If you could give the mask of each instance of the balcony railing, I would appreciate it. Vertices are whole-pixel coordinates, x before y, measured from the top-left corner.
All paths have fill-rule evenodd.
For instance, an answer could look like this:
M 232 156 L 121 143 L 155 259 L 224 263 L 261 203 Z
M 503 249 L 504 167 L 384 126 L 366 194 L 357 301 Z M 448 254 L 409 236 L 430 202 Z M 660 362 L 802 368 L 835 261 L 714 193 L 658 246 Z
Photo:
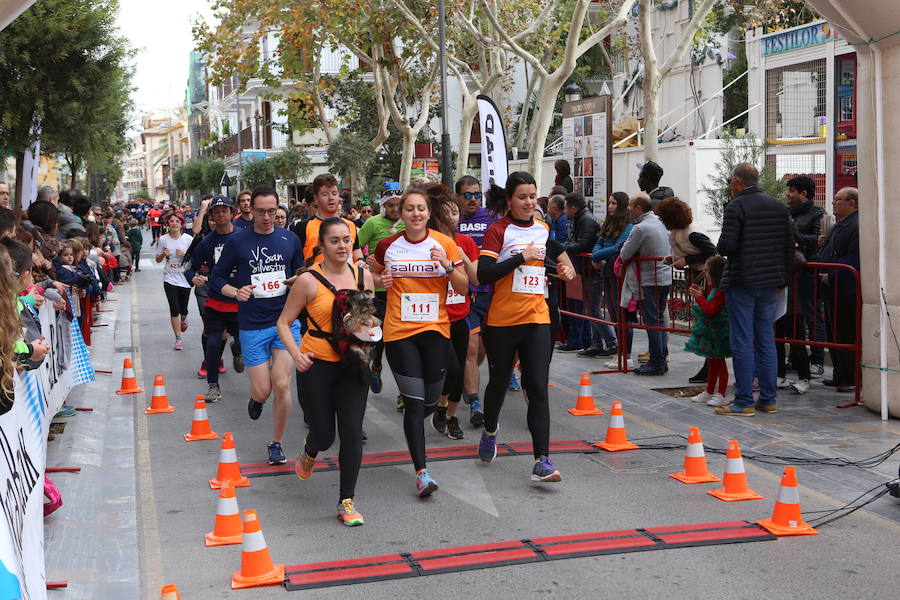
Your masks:
M 238 153 L 245 149 L 252 149 L 253 145 L 251 128 L 247 127 L 239 133 L 224 139 L 219 146 L 220 150 L 218 154 L 223 158 L 230 155 Z

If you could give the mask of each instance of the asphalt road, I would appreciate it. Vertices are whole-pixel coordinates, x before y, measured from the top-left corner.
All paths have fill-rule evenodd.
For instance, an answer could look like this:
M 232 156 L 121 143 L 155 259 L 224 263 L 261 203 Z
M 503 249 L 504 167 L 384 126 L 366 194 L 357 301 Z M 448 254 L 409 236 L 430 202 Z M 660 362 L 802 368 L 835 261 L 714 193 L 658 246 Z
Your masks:
M 137 492 L 143 597 L 157 598 L 161 583 L 176 583 L 184 600 L 235 598 L 309 597 L 322 598 L 540 597 L 705 598 L 897 598 L 898 505 L 890 498 L 822 528 L 819 535 L 759 542 L 590 557 L 296 592 L 277 587 L 231 591 L 229 575 L 240 567 L 240 546 L 205 548 L 202 535 L 212 529 L 218 496 L 206 483 L 215 474 L 220 442 L 186 443 L 182 436 L 189 430 L 194 396 L 205 393 L 206 383 L 195 376 L 201 360 L 200 323 L 193 298 L 184 352 L 174 352 L 162 286 L 162 271 L 144 259 L 144 269 L 120 295 L 124 304 L 132 297 L 131 332 L 138 378 L 150 394 L 154 372 L 164 373 L 173 414 L 146 417 L 138 410 L 135 423 Z M 364 527 L 344 528 L 335 517 L 338 472 L 317 473 L 304 483 L 292 475 L 253 478 L 251 487 L 237 489 L 239 507 L 257 509 L 273 560 L 288 565 L 500 541 L 611 530 L 769 517 L 778 488 L 780 467 L 745 461 L 751 487 L 767 498 L 761 501 L 724 503 L 705 494 L 716 485 L 684 485 L 666 476 L 681 469 L 683 450 L 644 450 L 621 454 L 566 454 L 553 457 L 565 480 L 553 486 L 530 483 L 531 457 L 498 458 L 490 467 L 470 460 L 431 463 L 430 468 L 441 490 L 423 501 L 416 496 L 412 465 L 365 468 L 360 472 L 356 501 L 367 522 Z M 724 418 L 651 391 L 630 376 L 594 376 L 593 390 L 599 405 L 607 412 L 612 399 L 623 399 L 630 438 L 686 433 L 686 424 L 696 424 L 709 433 L 707 443 L 723 447 L 728 438 L 740 439 L 744 449 L 777 450 L 780 454 L 869 456 L 897 441 L 897 423 L 880 424 L 875 415 L 856 414 L 875 434 L 842 426 L 838 416 L 827 420 L 827 432 L 816 432 L 816 441 L 805 441 L 797 426 L 774 427 L 789 420 L 790 411 L 753 419 Z M 234 432 L 240 462 L 263 462 L 271 432 L 271 406 L 257 422 L 247 418 L 248 378 L 232 372 L 220 377 L 224 400 L 207 408 L 215 432 Z M 554 440 L 597 440 L 606 429 L 607 416 L 575 417 L 565 411 L 573 406 L 586 360 L 557 354 L 551 367 L 551 435 Z M 896 457 L 879 471 L 810 467 L 798 468 L 803 511 L 835 509 L 896 471 Z M 388 373 L 382 395 L 370 395 L 365 424 L 368 453 L 405 449 L 401 415 L 395 410 L 396 386 Z M 501 420 L 502 442 L 529 441 L 521 392 L 509 393 Z M 283 445 L 290 461 L 296 457 L 306 431 L 296 405 Z M 477 443 L 478 432 L 466 424 L 466 440 L 455 442 L 425 427 L 429 448 Z M 724 458 L 708 454 L 711 471 L 721 476 Z M 838 444 L 849 437 L 871 439 L 869 446 Z M 337 455 L 336 446 L 322 456 Z

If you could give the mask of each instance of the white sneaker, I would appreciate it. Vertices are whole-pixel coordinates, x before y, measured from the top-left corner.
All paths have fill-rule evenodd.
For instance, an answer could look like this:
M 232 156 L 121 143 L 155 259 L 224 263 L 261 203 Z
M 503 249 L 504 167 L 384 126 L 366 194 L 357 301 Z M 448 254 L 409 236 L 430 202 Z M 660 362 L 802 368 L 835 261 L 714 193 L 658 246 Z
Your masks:
M 708 403 L 714 396 L 705 391 L 704 391 L 699 394 L 691 398 L 691 401 L 697 403 Z
M 722 407 L 730 405 L 732 402 L 731 400 L 727 400 L 723 395 L 716 393 L 711 396 L 711 397 L 706 403 L 707 405 L 715 407 Z
M 786 376 L 782 378 L 778 378 L 777 383 L 777 389 L 785 389 L 791 387 L 793 381 L 788 379 Z
M 792 383 L 790 387 L 794 393 L 799 394 L 803 394 L 809 390 L 810 384 L 809 380 L 804 379 L 800 379 L 799 381 Z
M 604 363 L 604 367 L 607 369 L 619 369 L 619 362 L 617 358 L 612 358 L 612 359 Z M 632 369 L 634 365 L 633 361 L 630 357 L 625 360 L 627 368 Z
M 814 379 L 819 379 L 824 377 L 824 366 L 816 364 L 811 364 L 810 367 L 811 377 Z

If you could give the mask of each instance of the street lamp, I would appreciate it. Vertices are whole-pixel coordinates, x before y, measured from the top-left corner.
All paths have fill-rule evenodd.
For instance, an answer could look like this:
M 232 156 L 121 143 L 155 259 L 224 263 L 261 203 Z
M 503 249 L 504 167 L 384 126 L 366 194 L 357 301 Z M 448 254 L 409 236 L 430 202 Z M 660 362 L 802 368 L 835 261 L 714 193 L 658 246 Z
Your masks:
M 574 102 L 578 101 L 582 99 L 582 89 L 574 82 L 570 82 L 563 88 L 564 96 L 566 102 Z

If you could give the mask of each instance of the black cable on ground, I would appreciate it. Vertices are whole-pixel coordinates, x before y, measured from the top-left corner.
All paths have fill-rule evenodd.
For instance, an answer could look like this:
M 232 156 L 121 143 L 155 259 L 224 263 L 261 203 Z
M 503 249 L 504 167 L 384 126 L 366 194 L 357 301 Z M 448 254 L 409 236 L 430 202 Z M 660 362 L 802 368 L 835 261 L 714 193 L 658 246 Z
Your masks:
M 771 454 L 742 450 L 742 456 L 747 459 L 769 464 L 780 464 L 798 466 L 818 465 L 825 466 L 848 466 L 866 469 L 879 466 L 900 450 L 900 442 L 886 451 L 864 459 L 854 460 L 841 457 L 830 457 L 816 458 Z M 630 438 L 632 442 L 638 444 L 641 449 L 687 449 L 686 438 L 680 435 L 662 435 L 639 438 Z M 725 455 L 728 450 L 704 445 L 705 451 L 715 454 Z M 641 444 L 643 440 L 673 439 L 678 441 L 666 443 L 657 443 Z

